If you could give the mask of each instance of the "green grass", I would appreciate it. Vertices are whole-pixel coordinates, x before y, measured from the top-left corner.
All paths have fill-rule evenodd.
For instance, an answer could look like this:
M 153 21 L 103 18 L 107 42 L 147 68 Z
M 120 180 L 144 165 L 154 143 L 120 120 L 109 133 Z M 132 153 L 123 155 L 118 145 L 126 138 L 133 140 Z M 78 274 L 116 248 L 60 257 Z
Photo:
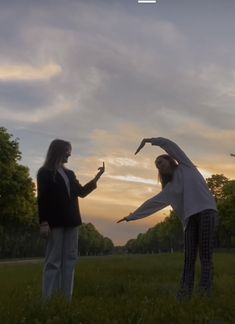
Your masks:
M 60 297 L 53 298 L 46 306 L 41 303 L 41 284 L 42 264 L 26 264 L 0 265 L 0 323 L 18 323 L 42 324 L 67 323 L 84 324 L 88 323 L 103 324 L 141 324 L 170 323 L 179 324 L 196 323 L 209 323 L 214 324 L 235 323 L 235 254 L 219 253 L 215 255 L 215 290 L 212 299 L 201 298 L 195 293 L 191 301 L 180 303 L 175 298 L 181 274 L 183 263 L 183 254 L 172 254 L 125 256 L 91 257 L 80 258 L 76 273 L 74 294 L 72 303 L 68 304 Z M 197 264 L 197 274 L 196 283 L 198 282 L 199 264 Z

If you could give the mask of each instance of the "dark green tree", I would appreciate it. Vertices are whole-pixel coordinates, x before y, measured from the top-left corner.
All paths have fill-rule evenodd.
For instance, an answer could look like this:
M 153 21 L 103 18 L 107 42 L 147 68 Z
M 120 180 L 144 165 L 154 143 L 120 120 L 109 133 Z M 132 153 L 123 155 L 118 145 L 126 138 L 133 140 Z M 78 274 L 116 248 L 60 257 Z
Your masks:
M 217 201 L 224 198 L 224 185 L 228 183 L 229 179 L 222 174 L 216 174 L 206 179 L 209 188 Z
M 218 232 L 219 246 L 222 247 L 230 248 L 235 246 L 235 180 L 230 180 L 224 185 L 223 190 L 223 198 L 218 201 L 219 219 L 218 228 Z
M 1 244 L 0 249 L 0 254 L 2 257 L 11 256 L 20 256 L 21 252 L 32 249 L 31 243 L 29 243 L 29 237 L 36 228 L 37 224 L 36 202 L 35 191 L 35 185 L 29 174 L 29 169 L 19 163 L 21 156 L 18 139 L 13 139 L 13 137 L 4 127 L 0 127 L 0 240 Z
M 14 227 L 20 225 L 30 224 L 36 220 L 35 186 L 29 175 L 29 168 L 19 164 L 21 157 L 21 153 L 19 149 L 18 139 L 12 139 L 12 135 L 10 135 L 4 127 L 0 127 L 0 208 L 1 212 L 0 221 L 0 225 L 6 228 Z
M 89 223 L 87 224 L 83 223 L 80 227 L 79 230 L 79 234 L 78 249 L 80 254 L 83 255 L 90 255 L 107 254 L 112 252 L 113 248 L 114 248 L 113 243 L 109 238 L 105 237 L 102 236 L 97 230 L 93 224 Z

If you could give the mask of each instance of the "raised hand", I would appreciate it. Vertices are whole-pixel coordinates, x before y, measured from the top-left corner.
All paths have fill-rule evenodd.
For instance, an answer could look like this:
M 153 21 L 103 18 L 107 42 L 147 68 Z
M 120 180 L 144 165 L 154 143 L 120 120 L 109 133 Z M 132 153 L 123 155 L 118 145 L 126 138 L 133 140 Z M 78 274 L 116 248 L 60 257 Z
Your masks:
M 99 170 L 98 174 L 101 176 L 105 171 L 105 164 L 103 161 L 102 166 L 103 167 L 99 167 L 98 170 Z
M 144 147 L 146 143 L 151 143 L 151 138 L 144 138 L 141 142 L 135 153 L 135 155 Z
M 143 148 L 146 142 L 146 141 L 147 140 L 143 139 L 140 144 L 135 153 L 135 155 Z
M 96 182 L 97 181 L 105 171 L 105 164 L 103 161 L 102 167 L 99 167 L 98 169 L 99 171 L 95 177 Z

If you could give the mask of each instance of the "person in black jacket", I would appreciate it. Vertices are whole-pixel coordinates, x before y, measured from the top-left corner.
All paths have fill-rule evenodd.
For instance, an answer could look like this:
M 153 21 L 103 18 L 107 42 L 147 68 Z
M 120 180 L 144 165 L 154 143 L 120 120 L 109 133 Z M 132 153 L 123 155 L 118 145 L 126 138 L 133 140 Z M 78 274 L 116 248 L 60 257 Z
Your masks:
M 47 299 L 56 293 L 62 293 L 71 302 L 73 290 L 74 273 L 78 252 L 78 227 L 82 222 L 79 208 L 78 197 L 85 197 L 96 188 L 98 180 L 105 170 L 104 161 L 95 177 L 83 187 L 78 181 L 73 171 L 65 168 L 64 164 L 68 161 L 72 148 L 69 142 L 55 138 L 51 143 L 49 147 L 44 165 L 39 169 L 37 174 L 38 208 L 40 227 L 40 233 L 43 238 L 47 239 L 43 277 L 43 299 Z

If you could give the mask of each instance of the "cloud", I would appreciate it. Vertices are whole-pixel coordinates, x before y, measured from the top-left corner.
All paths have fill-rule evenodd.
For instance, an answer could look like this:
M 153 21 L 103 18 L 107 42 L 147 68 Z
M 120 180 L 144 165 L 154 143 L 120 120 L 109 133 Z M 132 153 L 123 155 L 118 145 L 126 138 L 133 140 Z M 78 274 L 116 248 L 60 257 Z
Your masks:
M 108 163 L 112 165 L 112 164 L 118 166 L 136 166 L 137 164 L 138 163 L 134 160 L 129 158 L 117 157 L 116 158 L 112 158 L 108 159 Z
M 12 111 L 6 108 L 2 107 L 0 107 L 0 112 L 3 119 L 10 121 L 19 122 L 19 123 L 28 124 L 41 123 L 46 120 L 47 121 L 54 118 L 59 115 L 60 117 L 72 109 L 71 104 L 65 100 L 62 96 L 58 96 L 58 98 L 56 98 L 56 102 L 52 105 L 48 107 L 44 107 L 44 109 L 40 108 L 38 109 L 34 109 L 33 108 L 31 112 L 25 110 L 21 111 L 12 110 Z
M 143 178 L 130 175 L 125 175 L 127 176 L 108 176 L 109 178 L 118 180 L 130 182 L 141 183 L 154 185 L 158 184 L 156 183 L 158 182 L 150 179 L 147 179 Z
M 17 66 L 16 65 L 0 66 L 0 82 L 3 81 L 7 82 L 14 81 L 31 81 L 46 80 L 50 80 L 51 78 L 56 76 L 61 73 L 61 68 L 59 65 L 55 64 L 50 64 L 43 66 L 39 67 L 25 66 L 21 65 Z

